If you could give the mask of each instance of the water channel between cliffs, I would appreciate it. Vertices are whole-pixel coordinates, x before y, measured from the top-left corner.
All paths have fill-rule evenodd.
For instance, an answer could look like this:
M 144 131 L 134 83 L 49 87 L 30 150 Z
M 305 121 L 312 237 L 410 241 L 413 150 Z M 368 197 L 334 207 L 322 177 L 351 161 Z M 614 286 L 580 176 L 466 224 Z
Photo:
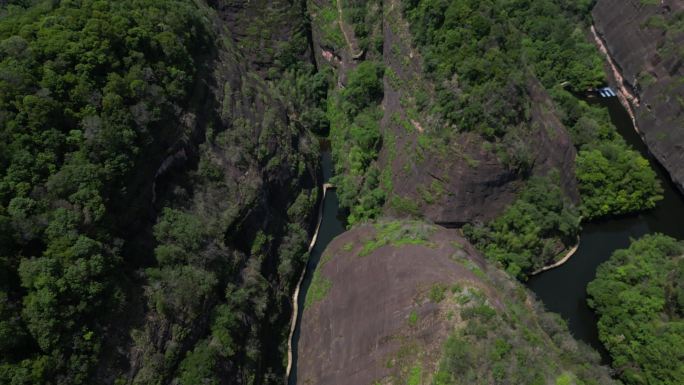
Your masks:
M 316 242 L 311 250 L 304 277 L 300 286 L 299 294 L 297 299 L 298 305 L 297 307 L 298 311 L 295 328 L 292 338 L 291 344 L 292 348 L 292 356 L 291 369 L 288 380 L 288 385 L 297 385 L 298 344 L 301 330 L 300 327 L 305 306 L 305 298 L 313 278 L 313 274 L 326 247 L 335 237 L 345 231 L 345 226 L 343 220 L 338 217 L 338 199 L 334 189 L 328 189 L 323 202 L 323 209 Z M 328 183 L 333 171 L 332 159 L 330 151 L 324 151 L 321 156 L 321 165 L 323 176 L 323 183 Z
M 630 239 L 640 237 L 645 234 L 658 232 L 684 240 L 684 198 L 672 183 L 668 175 L 650 155 L 641 138 L 635 130 L 630 117 L 616 97 L 600 101 L 608 108 L 613 122 L 624 139 L 650 161 L 657 173 L 664 189 L 664 199 L 659 203 L 657 208 L 637 215 L 629 216 L 583 224 L 580 245 L 576 253 L 564 264 L 559 267 L 542 273 L 529 279 L 527 285 L 545 305 L 548 310 L 559 314 L 567 321 L 571 333 L 577 338 L 589 344 L 600 352 L 605 362 L 608 362 L 607 353 L 599 341 L 595 315 L 586 304 L 586 285 L 594 279 L 597 266 L 607 260 L 615 250 L 628 247 Z M 312 280 L 314 271 L 324 250 L 332 239 L 346 230 L 342 220 L 338 216 L 338 199 L 334 190 L 328 190 L 323 203 L 323 212 L 317 240 L 311 252 L 298 298 L 298 316 L 292 340 L 292 368 L 287 385 L 297 385 L 297 366 L 300 326 L 307 292 Z M 322 166 L 324 183 L 328 182 L 333 169 L 330 151 L 322 153 Z
M 564 265 L 531 278 L 527 285 L 545 305 L 548 310 L 559 314 L 567 321 L 571 333 L 577 338 L 589 344 L 600 352 L 605 362 L 608 361 L 606 351 L 599 341 L 595 315 L 586 304 L 586 285 L 595 278 L 596 269 L 602 262 L 606 261 L 615 250 L 629 247 L 630 238 L 638 238 L 646 234 L 658 232 L 684 240 L 684 199 L 671 181 L 669 176 L 648 152 L 647 148 L 634 128 L 632 121 L 627 112 L 617 98 L 601 99 L 601 104 L 606 106 L 618 131 L 628 143 L 650 161 L 657 173 L 664 189 L 664 198 L 655 209 L 635 215 L 583 224 L 580 245 L 576 253 Z

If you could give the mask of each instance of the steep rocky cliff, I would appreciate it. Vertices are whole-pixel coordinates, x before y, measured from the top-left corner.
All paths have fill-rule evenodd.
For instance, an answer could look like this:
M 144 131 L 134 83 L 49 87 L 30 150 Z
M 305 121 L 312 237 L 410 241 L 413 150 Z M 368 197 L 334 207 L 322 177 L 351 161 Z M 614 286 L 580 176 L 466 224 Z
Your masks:
M 290 297 L 304 263 L 319 191 L 318 143 L 304 117 L 308 110 L 296 93 L 302 77 L 313 72 L 302 6 L 288 2 L 139 0 L 82 2 L 14 1 L 0 3 L 0 58 L 2 90 L 0 97 L 0 131 L 5 138 L 0 147 L 0 384 L 282 384 L 291 309 Z M 27 100 L 26 106 L 16 107 L 16 100 Z
M 384 69 L 379 132 L 382 137 L 375 161 L 364 170 L 368 174 L 380 173 L 379 186 L 384 192 L 384 212 L 400 215 L 418 215 L 435 222 L 451 226 L 460 226 L 467 223 L 488 221 L 500 214 L 517 196 L 531 175 L 542 176 L 558 170 L 561 187 L 572 202 L 579 203 L 574 167 L 576 151 L 567 129 L 561 121 L 559 112 L 548 93 L 535 76 L 530 74 L 522 90 L 513 86 L 501 91 L 503 99 L 523 101 L 528 111 L 503 138 L 488 138 L 467 128 L 461 129 L 446 121 L 430 107 L 437 104 L 435 89 L 438 85 L 424 73 L 424 59 L 416 45 L 402 11 L 406 5 L 398 0 L 368 1 L 364 9 L 367 15 L 355 24 L 350 15 L 362 7 L 353 1 L 341 5 L 329 0 L 309 1 L 309 10 L 312 15 L 314 51 L 320 67 L 333 67 L 338 78 L 336 92 L 342 94 L 347 84 L 347 74 L 363 62 L 373 62 Z M 343 133 L 336 149 L 338 173 L 355 174 L 349 170 L 350 135 Z M 365 191 L 377 176 L 362 178 L 354 176 L 353 187 L 342 186 L 343 194 L 350 189 Z M 364 25 L 368 35 L 363 42 L 353 33 L 358 24 Z M 353 123 L 331 123 L 333 135 Z
M 142 301 L 138 318 L 129 330 L 120 331 L 133 337 L 110 341 L 109 361 L 103 361 L 100 373 L 103 383 L 117 379 L 136 384 L 180 382 L 186 384 L 203 382 L 241 384 L 281 383 L 284 373 L 283 362 L 291 309 L 290 296 L 302 268 L 318 195 L 318 142 L 295 116 L 306 111 L 291 102 L 293 89 L 281 89 L 288 66 L 307 66 L 308 47 L 302 8 L 287 2 L 256 2 L 210 1 L 204 12 L 216 35 L 215 58 L 197 88 L 201 93 L 201 109 L 193 128 L 194 142 L 186 143 L 188 158 L 170 157 L 171 166 L 161 167 L 155 183 L 157 216 L 154 225 L 156 266 L 145 271 Z M 165 247 L 183 247 L 191 256 L 179 259 Z M 188 233 L 201 239 L 187 249 Z
M 576 152 L 565 126 L 561 123 L 558 113 L 549 96 L 536 78 L 531 75 L 524 90 L 506 89 L 511 98 L 530 99 L 530 115 L 519 122 L 519 126 L 507 134 L 502 140 L 507 145 L 499 147 L 480 135 L 470 132 L 462 132 L 428 110 L 418 113 L 418 93 L 434 96 L 435 84 L 424 75 L 422 56 L 414 44 L 407 22 L 402 15 L 400 1 L 385 1 L 386 12 L 383 27 L 383 62 L 389 74 L 385 87 L 383 130 L 387 140 L 380 157 L 383 167 L 391 168 L 394 202 L 415 201 L 421 215 L 434 222 L 458 226 L 467 223 L 490 220 L 498 215 L 513 201 L 530 175 L 546 175 L 553 170 L 560 170 L 561 184 L 567 196 L 577 203 L 579 199 L 574 170 Z M 451 134 L 446 144 L 441 136 L 445 131 Z
M 362 225 L 337 237 L 324 252 L 310 291 L 316 293 L 303 314 L 299 354 L 298 384 L 449 384 L 502 383 L 577 384 L 582 383 L 613 384 L 606 368 L 600 367 L 598 355 L 575 341 L 556 317 L 544 312 L 525 288 L 501 271 L 489 265 L 458 232 L 417 222 L 396 221 Z
M 684 39 L 682 27 L 684 17 L 684 2 L 676 0 L 668 0 L 649 2 L 637 0 L 599 0 L 593 10 L 594 25 L 599 36 L 605 45 L 620 75 L 624 89 L 631 103 L 639 130 L 651 152 L 666 169 L 680 189 L 684 189 L 684 105 Z

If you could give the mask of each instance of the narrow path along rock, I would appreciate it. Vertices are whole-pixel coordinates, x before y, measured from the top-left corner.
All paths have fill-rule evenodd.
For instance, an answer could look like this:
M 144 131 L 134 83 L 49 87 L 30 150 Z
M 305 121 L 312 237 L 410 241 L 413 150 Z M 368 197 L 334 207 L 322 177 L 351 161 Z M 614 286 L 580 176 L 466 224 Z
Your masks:
M 338 22 L 346 42 L 349 48 L 352 59 L 359 59 L 363 54 L 363 50 L 358 50 L 355 48 L 353 43 L 355 40 L 349 36 L 351 33 L 347 31 L 346 24 L 343 19 L 343 13 L 341 4 L 341 0 L 335 0 L 338 12 Z
M 621 73 L 611 56 L 605 44 L 599 35 L 594 25 L 592 25 L 590 29 L 596 44 L 599 50 L 605 57 L 617 84 L 618 91 L 617 96 L 627 111 L 633 123 L 635 130 L 639 132 L 635 114 L 633 110 L 633 105 L 637 107 L 640 105 L 639 99 L 626 87 Z
M 286 378 L 289 378 L 291 372 L 293 360 L 293 349 L 292 342 L 297 323 L 299 308 L 298 310 L 299 292 L 308 267 L 308 260 L 301 274 L 294 292 L 292 301 L 293 305 L 293 310 L 289 335 L 288 340 L 288 363 L 286 369 Z M 332 183 L 325 183 L 322 185 L 323 191 L 323 195 L 319 207 L 317 226 L 307 251 L 310 253 L 316 243 L 323 217 L 324 202 L 327 194 L 327 190 L 336 188 Z

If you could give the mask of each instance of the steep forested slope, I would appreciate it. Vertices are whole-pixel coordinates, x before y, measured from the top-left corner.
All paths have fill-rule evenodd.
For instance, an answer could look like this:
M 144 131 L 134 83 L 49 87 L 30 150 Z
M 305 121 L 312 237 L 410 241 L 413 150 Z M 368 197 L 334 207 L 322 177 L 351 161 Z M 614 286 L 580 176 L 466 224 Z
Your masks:
M 582 102 L 573 93 L 602 82 L 600 62 L 581 34 L 589 2 L 531 1 L 125 0 L 20 0 L 0 2 L 0 241 L 0 382 L 12 384 L 274 384 L 283 380 L 291 308 L 290 295 L 303 266 L 318 189 L 318 143 L 311 133 L 330 134 L 337 175 L 333 180 L 351 225 L 386 215 L 422 217 L 451 227 L 469 224 L 465 232 L 493 260 L 520 277 L 551 260 L 576 239 L 580 215 L 590 218 L 651 208 L 658 198 L 658 185 L 646 162 L 628 149 L 610 126 L 605 111 Z M 586 375 L 574 366 L 577 352 L 570 352 L 566 374 L 540 362 L 543 379 L 568 383 Z M 506 329 L 513 339 L 526 338 L 510 328 L 519 308 L 492 318 L 489 310 L 478 306 L 477 321 Z M 444 357 L 439 381 L 455 381 L 459 371 Z M 489 351 L 478 333 L 455 336 L 476 344 L 478 354 Z M 476 364 L 481 355 L 458 358 Z M 513 363 L 509 375 L 524 376 Z
M 314 68 L 307 63 L 308 45 L 302 7 L 288 7 L 287 28 L 262 37 L 271 55 L 258 66 L 249 60 L 251 52 L 242 46 L 254 40 L 224 26 L 222 4 L 177 0 L 146 0 L 102 1 L 20 2 L 3 6 L 0 23 L 0 115 L 2 135 L 0 189 L 0 277 L 0 382 L 16 384 L 159 383 L 269 383 L 282 381 L 282 361 L 289 320 L 289 296 L 303 262 L 313 208 L 316 203 L 317 143 L 309 134 L 320 122 L 314 101 L 317 87 L 309 79 Z M 256 20 L 263 15 L 255 7 L 247 14 Z M 239 12 L 241 4 L 231 4 L 230 12 Z M 266 83 L 265 65 L 273 74 Z
M 645 159 L 628 147 L 612 126 L 607 111 L 580 98 L 584 92 L 605 82 L 602 59 L 585 34 L 591 2 L 537 1 L 377 1 L 364 3 L 317 0 L 310 2 L 316 53 L 319 65 L 333 67 L 339 84 L 329 97 L 328 110 L 337 175 L 336 182 L 342 206 L 349 210 L 351 224 L 387 214 L 423 217 L 446 226 L 465 227 L 467 235 L 485 250 L 488 256 L 521 277 L 553 260 L 575 241 L 581 217 L 588 220 L 652 208 L 660 198 L 660 185 Z

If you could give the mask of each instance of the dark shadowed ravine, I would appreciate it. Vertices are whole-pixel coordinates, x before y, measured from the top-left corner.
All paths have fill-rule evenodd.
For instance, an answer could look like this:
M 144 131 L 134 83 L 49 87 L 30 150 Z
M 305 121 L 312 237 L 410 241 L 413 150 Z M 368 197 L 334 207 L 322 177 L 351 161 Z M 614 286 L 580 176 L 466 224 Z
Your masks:
M 290 375 L 288 381 L 288 385 L 297 385 L 298 344 L 300 336 L 300 327 L 304 313 L 305 298 L 313 278 L 313 274 L 326 247 L 335 237 L 345 231 L 345 226 L 338 214 L 338 199 L 334 189 L 330 189 L 326 194 L 323 203 L 323 211 L 317 240 L 314 246 L 311 250 L 305 275 L 300 288 L 300 293 L 298 297 L 298 315 L 294 333 L 292 339 L 292 366 Z M 323 183 L 327 183 L 332 175 L 333 168 L 331 155 L 330 151 L 324 151 L 321 156 L 321 165 L 323 176 Z
M 639 238 L 645 234 L 658 232 L 684 240 L 684 199 L 662 167 L 656 163 L 636 131 L 628 114 L 617 98 L 601 99 L 601 103 L 608 107 L 613 122 L 626 141 L 648 159 L 658 174 L 664 190 L 664 198 L 655 209 L 635 215 L 583 224 L 580 245 L 575 255 L 565 264 L 529 279 L 528 286 L 545 305 L 548 310 L 558 313 L 567 321 L 570 330 L 575 337 L 586 342 L 598 350 L 607 362 L 607 353 L 598 340 L 597 317 L 586 304 L 586 285 L 594 279 L 597 266 L 607 260 L 615 250 L 628 247 L 631 238 Z
M 640 214 L 584 224 L 579 248 L 572 258 L 563 265 L 529 279 L 528 286 L 545 305 L 548 310 L 558 313 L 567 321 L 571 333 L 577 338 L 587 343 L 599 351 L 605 362 L 608 361 L 607 352 L 598 340 L 597 319 L 595 315 L 586 303 L 586 286 L 594 278 L 598 265 L 607 260 L 615 250 L 628 247 L 631 239 L 640 237 L 648 233 L 658 232 L 684 240 L 684 227 L 681 222 L 684 217 L 684 199 L 661 166 L 653 160 L 639 135 L 634 129 L 631 119 L 616 97 L 600 101 L 609 109 L 612 120 L 625 140 L 649 160 L 658 174 L 664 189 L 664 198 L 655 209 Z M 299 315 L 292 342 L 293 350 L 292 370 L 288 381 L 289 385 L 297 385 L 297 350 L 306 294 L 311 283 L 314 271 L 324 250 L 332 239 L 346 230 L 338 212 L 338 199 L 334 190 L 330 190 L 325 197 L 321 224 L 317 241 L 312 250 L 298 300 L 299 304 Z M 323 182 L 327 183 L 333 170 L 330 152 L 326 151 L 322 155 Z

